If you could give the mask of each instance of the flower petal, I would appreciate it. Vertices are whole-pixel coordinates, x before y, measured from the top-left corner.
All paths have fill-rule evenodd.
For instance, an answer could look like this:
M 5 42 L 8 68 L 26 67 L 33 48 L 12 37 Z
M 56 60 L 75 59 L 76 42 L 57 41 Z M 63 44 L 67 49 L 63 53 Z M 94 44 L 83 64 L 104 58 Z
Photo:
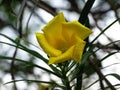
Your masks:
M 72 56 L 73 60 L 75 60 L 77 62 L 79 62 L 81 59 L 84 49 L 86 42 L 81 39 L 78 37 L 76 37 L 77 40 L 75 41 L 77 41 L 74 48 L 73 57 Z
M 62 23 L 65 22 L 65 17 L 64 19 L 63 13 L 60 13 L 52 19 L 42 30 L 43 30 L 45 37 L 50 45 L 58 49 L 59 49 L 60 45 L 65 42 L 65 40 L 62 35 Z
M 68 60 L 71 60 L 72 59 L 73 49 L 74 51 L 74 46 L 71 46 L 68 50 L 59 56 L 55 57 L 50 57 L 49 62 L 49 64 L 54 64 L 64 62 Z
M 62 31 L 63 35 L 68 42 L 72 37 L 73 35 L 76 36 L 77 36 L 84 40 L 85 38 L 89 36 L 92 32 L 93 31 L 83 25 L 77 21 L 74 21 L 70 22 L 64 22 L 62 25 L 63 33 Z
M 36 37 L 38 41 L 38 42 L 42 48 L 48 55 L 53 56 L 57 56 L 61 54 L 62 52 L 61 51 L 56 49 L 49 45 L 44 35 L 45 34 L 40 33 L 36 33 Z

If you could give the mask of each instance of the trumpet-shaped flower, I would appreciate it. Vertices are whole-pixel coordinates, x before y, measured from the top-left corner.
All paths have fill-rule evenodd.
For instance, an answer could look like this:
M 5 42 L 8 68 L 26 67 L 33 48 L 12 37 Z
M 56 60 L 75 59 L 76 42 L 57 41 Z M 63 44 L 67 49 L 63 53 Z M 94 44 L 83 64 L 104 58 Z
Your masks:
M 76 60 L 74 61 L 79 62 L 82 56 L 83 51 L 86 43 L 84 40 L 85 38 L 89 36 L 92 32 L 91 30 L 80 23 L 78 21 L 66 22 L 64 17 L 63 14 L 64 13 L 60 13 L 52 19 L 46 26 L 42 29 L 43 33 L 37 32 L 36 35 L 37 40 L 40 45 L 46 54 L 50 56 L 49 60 L 49 64 L 54 64 L 64 62 L 70 60 Z

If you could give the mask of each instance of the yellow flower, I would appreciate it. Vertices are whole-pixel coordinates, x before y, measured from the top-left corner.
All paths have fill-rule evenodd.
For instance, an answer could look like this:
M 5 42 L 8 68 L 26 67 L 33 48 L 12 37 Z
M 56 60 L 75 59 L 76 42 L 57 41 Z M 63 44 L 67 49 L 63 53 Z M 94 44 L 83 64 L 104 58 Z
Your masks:
M 93 32 L 88 28 L 84 26 L 80 23 L 78 21 L 66 22 L 64 17 L 63 14 L 64 13 L 60 13 L 52 19 L 46 26 L 42 29 L 43 33 L 39 33 L 39 32 L 36 33 L 36 37 L 38 41 L 38 42 L 44 51 L 46 53 L 50 56 L 49 60 L 49 64 L 54 64 L 64 62 L 69 60 L 73 60 L 72 59 L 76 61 L 77 62 L 79 62 L 82 56 L 82 55 L 86 42 L 83 40 L 87 37 Z

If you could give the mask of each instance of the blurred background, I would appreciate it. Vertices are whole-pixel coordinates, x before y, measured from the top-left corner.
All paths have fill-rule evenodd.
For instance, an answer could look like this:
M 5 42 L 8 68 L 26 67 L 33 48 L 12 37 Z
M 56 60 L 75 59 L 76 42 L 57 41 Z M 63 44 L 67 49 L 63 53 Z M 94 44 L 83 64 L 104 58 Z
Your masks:
M 35 32 L 40 32 L 43 27 L 59 12 L 63 12 L 66 19 L 68 21 L 78 20 L 80 16 L 82 10 L 87 0 L 0 0 L 0 33 L 4 34 L 17 41 L 18 38 L 21 38 L 21 44 L 33 50 L 35 50 L 45 57 L 47 58 L 47 56 L 41 49 L 38 44 L 35 36 Z M 14 83 L 11 83 L 3 85 L 3 84 L 8 82 L 12 80 L 19 80 L 23 79 L 34 80 L 41 80 L 48 81 L 52 80 L 54 81 L 58 81 L 60 80 L 56 77 L 38 68 L 34 67 L 31 65 L 16 61 L 6 60 L 2 60 L 1 58 L 0 63 L 0 90 L 12 90 L 46 90 L 47 85 L 31 82 L 24 81 L 16 82 L 16 89 L 14 89 Z M 93 40 L 97 35 L 114 21 L 118 18 L 120 17 L 120 0 L 95 0 L 95 2 L 89 14 L 89 19 L 90 27 L 93 31 L 94 33 L 90 36 L 89 41 L 89 42 Z M 101 59 L 108 54 L 112 52 L 119 51 L 120 49 L 120 42 L 117 42 L 107 47 L 105 45 L 111 42 L 115 41 L 120 40 L 120 21 L 117 21 L 117 22 L 107 29 L 106 32 L 101 35 L 94 43 L 95 49 L 100 48 L 101 48 L 98 52 L 94 53 L 93 58 L 94 59 L 99 61 Z M 5 56 L 15 57 L 33 63 L 44 66 L 44 67 L 49 68 L 43 61 L 24 51 L 24 50 L 17 49 L 14 47 L 3 43 L 1 42 L 5 42 L 13 44 L 11 41 L 1 35 L 0 36 L 0 55 Z M 120 69 L 119 71 L 120 63 L 120 54 L 116 53 L 105 60 L 99 65 L 104 75 L 111 73 L 115 73 L 120 74 Z M 91 71 L 86 74 L 88 78 L 84 80 L 83 85 L 88 86 L 98 79 L 98 77 L 94 71 Z M 113 77 L 107 77 L 111 82 L 112 84 L 116 84 L 120 83 L 120 81 Z M 96 84 L 85 90 L 95 90 L 99 89 L 98 84 L 97 82 Z

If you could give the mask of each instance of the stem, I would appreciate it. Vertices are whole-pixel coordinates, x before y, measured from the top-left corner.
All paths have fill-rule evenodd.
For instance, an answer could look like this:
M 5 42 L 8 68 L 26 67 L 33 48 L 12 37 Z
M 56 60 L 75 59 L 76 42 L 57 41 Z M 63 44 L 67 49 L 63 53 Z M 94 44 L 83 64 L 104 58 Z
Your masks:
M 63 90 L 71 90 L 70 83 L 68 78 L 66 74 L 67 74 L 68 68 L 66 66 L 67 62 L 63 63 L 61 63 L 60 68 L 62 72 L 62 79 L 63 77 L 62 81 L 65 86 L 65 89 Z
M 104 90 L 105 88 L 103 83 L 103 79 L 102 79 L 101 75 L 98 74 L 99 78 L 100 84 L 101 89 Z
M 68 79 L 66 75 L 64 77 L 63 83 L 65 84 L 66 88 L 65 90 L 71 90 L 70 84 Z
M 85 24 L 87 19 L 88 19 L 88 14 L 90 11 L 90 10 L 92 7 L 95 1 L 96 0 L 88 0 L 85 5 L 82 11 L 81 15 L 79 19 L 79 23 L 80 22 L 84 25 Z
M 81 90 L 82 88 L 82 80 L 84 68 L 84 64 L 81 64 L 79 68 L 79 70 L 77 74 L 77 81 L 76 85 L 75 90 Z
M 15 82 L 14 70 L 15 66 L 14 67 L 15 60 L 14 60 L 17 54 L 17 50 L 18 50 L 16 46 L 15 51 L 13 55 L 13 59 L 11 63 L 10 71 L 11 77 L 14 82 L 13 81 L 14 87 L 14 89 L 17 90 L 17 86 Z
M 23 0 L 22 4 L 21 5 L 17 19 L 17 25 L 16 26 L 18 30 L 19 36 L 20 39 L 22 38 L 22 23 L 23 13 L 26 1 L 27 0 Z M 10 70 L 12 79 L 14 82 L 13 81 L 14 85 L 14 89 L 17 90 L 17 86 L 15 82 L 15 73 L 14 75 L 15 71 L 15 68 L 14 70 L 15 66 L 14 63 L 15 65 L 15 58 L 17 54 L 18 48 L 19 45 L 17 43 L 17 46 L 13 55 L 13 61 L 12 59 Z M 20 43 L 20 41 L 19 39 L 18 43 Z

